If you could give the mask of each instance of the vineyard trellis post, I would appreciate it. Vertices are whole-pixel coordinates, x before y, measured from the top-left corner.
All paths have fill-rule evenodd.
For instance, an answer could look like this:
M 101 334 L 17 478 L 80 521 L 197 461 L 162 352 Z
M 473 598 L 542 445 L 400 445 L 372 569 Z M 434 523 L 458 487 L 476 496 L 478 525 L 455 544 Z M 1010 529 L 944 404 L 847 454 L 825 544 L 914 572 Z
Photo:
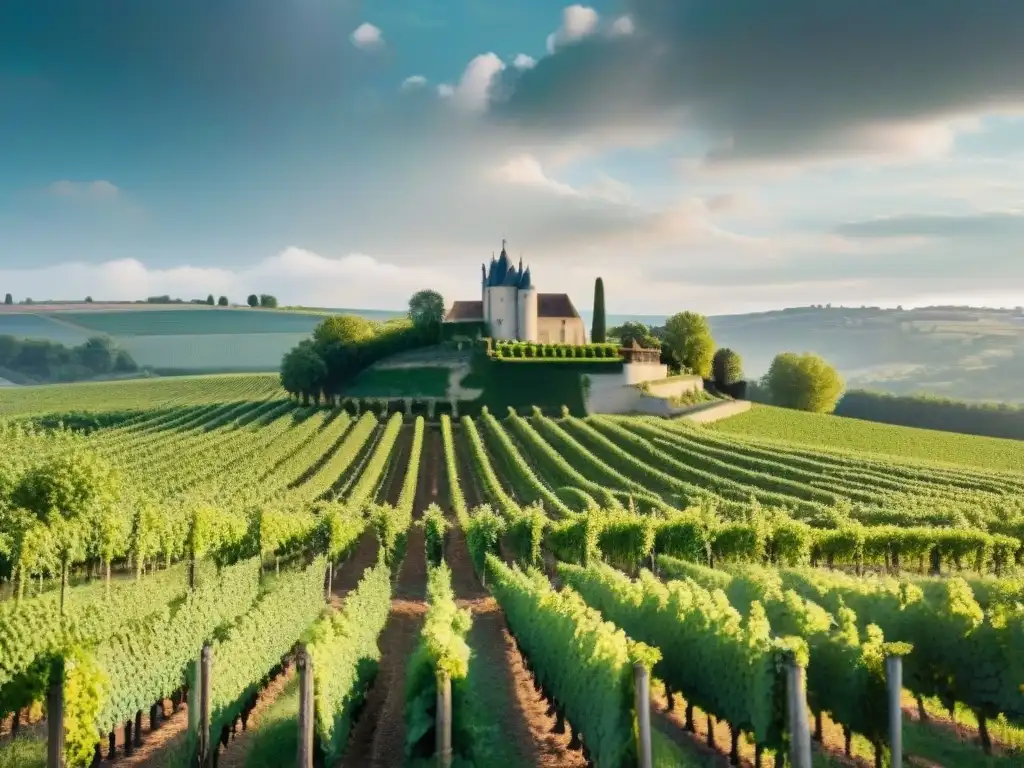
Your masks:
M 786 661 L 786 681 L 788 720 L 788 728 L 790 740 L 790 755 L 791 763 L 794 768 L 811 768 L 810 726 L 808 721 L 804 667 L 796 659 L 791 657 Z
M 297 655 L 297 665 L 299 680 L 299 704 L 298 721 L 299 731 L 297 768 L 313 768 L 314 734 L 313 662 L 306 646 L 300 646 Z
M 439 768 L 451 768 L 453 756 L 452 739 L 452 710 L 451 677 L 443 672 L 438 675 L 437 682 L 436 707 L 436 749 Z
M 889 728 L 889 739 L 891 754 L 891 768 L 902 768 L 902 708 L 901 704 L 902 686 L 902 657 L 898 655 L 888 655 L 885 660 L 888 706 Z
M 53 662 L 49 685 L 46 696 L 47 742 L 47 768 L 64 768 L 65 763 L 64 756 L 64 663 L 63 658 L 58 657 Z
M 212 664 L 213 659 L 212 646 L 208 643 L 203 645 L 197 670 L 198 720 L 198 737 L 197 741 L 198 759 L 198 765 L 205 768 L 212 763 L 210 736 L 211 724 Z
M 646 666 L 639 662 L 633 664 L 638 728 L 638 768 L 653 768 L 653 761 L 650 714 L 651 707 L 649 681 L 649 672 Z

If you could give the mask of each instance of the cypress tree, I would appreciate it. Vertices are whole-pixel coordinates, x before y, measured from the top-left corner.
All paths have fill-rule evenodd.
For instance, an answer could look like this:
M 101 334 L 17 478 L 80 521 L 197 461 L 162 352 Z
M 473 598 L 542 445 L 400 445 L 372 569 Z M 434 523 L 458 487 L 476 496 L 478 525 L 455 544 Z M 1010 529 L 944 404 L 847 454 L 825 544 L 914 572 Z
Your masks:
M 593 319 L 590 343 L 602 343 L 606 342 L 606 324 L 605 303 L 603 279 L 599 277 L 595 280 L 593 311 Z

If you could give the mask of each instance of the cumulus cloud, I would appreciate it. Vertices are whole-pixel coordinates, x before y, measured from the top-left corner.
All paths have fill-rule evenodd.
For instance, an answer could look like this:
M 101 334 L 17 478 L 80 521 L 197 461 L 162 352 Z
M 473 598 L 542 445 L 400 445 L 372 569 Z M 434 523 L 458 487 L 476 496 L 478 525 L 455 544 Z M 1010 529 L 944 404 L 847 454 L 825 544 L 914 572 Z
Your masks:
M 494 115 L 552 135 L 599 124 L 624 131 L 665 119 L 696 134 L 707 147 L 709 160 L 718 164 L 770 159 L 787 160 L 844 153 L 933 153 L 947 150 L 955 131 L 964 129 L 964 119 L 988 111 L 1024 110 L 1024 45 L 1024 4 L 993 0 L 921 0 L 912 4 L 881 0 L 822 4 L 816 0 L 782 0 L 766 10 L 761 0 L 692 0 L 680 4 L 657 0 L 631 0 L 627 4 L 633 35 L 592 35 L 597 15 L 567 9 L 563 28 L 551 38 L 551 54 L 530 71 L 507 74 Z M 560 46 L 572 38 L 576 45 Z
M 458 107 L 471 112 L 481 112 L 487 108 L 493 84 L 498 75 L 505 70 L 505 64 L 494 52 L 479 55 L 469 62 L 456 86 L 446 85 L 439 86 L 438 91 L 442 97 L 450 97 Z
M 575 4 L 565 8 L 562 13 L 562 21 L 560 27 L 546 38 L 546 46 L 549 54 L 555 53 L 558 49 L 580 41 L 594 33 L 597 29 L 600 18 L 598 13 L 592 8 L 579 4 Z
M 523 53 L 518 53 L 513 61 L 513 66 L 519 70 L 524 70 L 533 68 L 536 64 L 536 60 L 532 57 Z
M 427 82 L 426 78 L 421 75 L 413 75 L 405 79 L 402 84 L 402 88 L 406 90 L 423 87 Z
M 362 50 L 372 50 L 381 47 L 384 41 L 381 29 L 369 23 L 365 22 L 352 32 L 350 39 L 353 45 Z
M 56 197 L 85 200 L 113 200 L 119 197 L 120 189 L 108 180 L 82 181 L 58 180 L 49 185 L 48 190 L 50 194 Z
M 134 259 L 113 260 L 96 264 L 72 263 L 43 268 L 0 269 L 0 279 L 16 296 L 29 296 L 35 299 L 77 299 L 90 294 L 98 300 L 137 300 L 147 296 L 167 294 L 184 298 L 201 298 L 198 294 L 226 295 L 238 303 L 251 293 L 272 292 L 282 303 L 321 306 L 393 309 L 402 307 L 413 292 L 427 286 L 451 290 L 452 282 L 419 266 L 401 266 L 361 254 L 331 258 L 297 247 L 290 247 L 270 258 L 234 269 L 196 266 L 152 267 Z
M 633 22 L 630 16 L 626 15 L 618 18 L 613 22 L 610 28 L 610 33 L 613 35 L 629 35 L 633 33 L 635 29 Z

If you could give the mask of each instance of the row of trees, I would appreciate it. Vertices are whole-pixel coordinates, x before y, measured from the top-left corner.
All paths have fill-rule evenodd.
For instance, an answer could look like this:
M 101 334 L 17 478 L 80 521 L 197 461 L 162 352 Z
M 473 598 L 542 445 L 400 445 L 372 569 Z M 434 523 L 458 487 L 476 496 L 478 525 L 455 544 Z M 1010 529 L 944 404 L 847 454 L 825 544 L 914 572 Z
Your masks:
M 352 314 L 327 317 L 314 330 L 312 337 L 301 342 L 283 357 L 280 376 L 283 388 L 292 395 L 307 401 L 319 402 L 321 398 L 339 396 L 362 371 L 385 357 L 438 343 L 440 339 L 444 305 L 443 297 L 435 291 L 425 290 L 416 293 L 410 300 L 406 317 L 379 323 Z
M 92 378 L 113 373 L 128 373 L 138 370 L 138 366 L 127 351 L 119 348 L 109 337 L 93 337 L 77 347 L 67 347 L 57 342 L 37 339 L 21 339 L 7 335 L 0 337 L 0 367 L 45 382 L 66 382 Z

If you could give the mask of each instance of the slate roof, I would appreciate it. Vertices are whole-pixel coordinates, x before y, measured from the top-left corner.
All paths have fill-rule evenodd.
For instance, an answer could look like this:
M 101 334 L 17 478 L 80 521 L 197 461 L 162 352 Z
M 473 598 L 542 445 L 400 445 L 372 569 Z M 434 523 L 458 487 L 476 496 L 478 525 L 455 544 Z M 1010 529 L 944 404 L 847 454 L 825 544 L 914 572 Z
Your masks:
M 483 301 L 455 301 L 444 317 L 444 322 L 456 322 L 483 321 Z
M 543 318 L 578 318 L 580 317 L 571 300 L 567 293 L 540 293 L 537 295 L 538 303 L 538 317 Z

